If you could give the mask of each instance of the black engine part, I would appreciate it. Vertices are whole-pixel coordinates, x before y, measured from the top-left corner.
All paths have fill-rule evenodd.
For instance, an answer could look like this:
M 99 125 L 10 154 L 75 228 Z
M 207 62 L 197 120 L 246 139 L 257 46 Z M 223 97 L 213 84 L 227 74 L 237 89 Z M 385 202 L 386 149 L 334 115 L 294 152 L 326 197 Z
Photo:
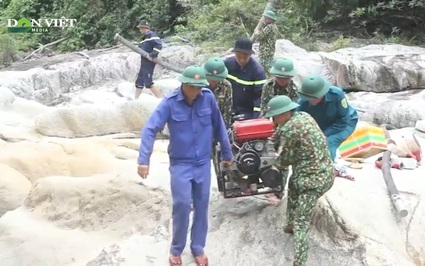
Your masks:
M 220 151 L 216 149 L 216 143 L 213 144 L 213 164 L 217 179 L 218 190 L 225 199 L 251 196 L 272 193 L 282 193 L 284 188 L 282 177 L 279 171 L 273 167 L 259 171 L 262 164 L 260 154 L 253 149 L 255 145 L 248 143 L 244 143 L 241 148 L 234 148 L 232 152 L 236 155 L 234 158 L 234 162 L 236 169 L 224 171 L 220 169 L 220 165 L 221 161 L 220 156 Z M 233 141 L 232 130 L 228 128 L 229 139 Z M 257 188 L 253 191 L 251 185 Z M 268 189 L 263 189 L 267 187 Z
M 267 187 L 273 188 L 278 186 L 282 184 L 282 175 L 280 171 L 273 167 L 262 172 L 261 177 L 260 177 L 264 185 Z
M 235 159 L 235 162 L 239 171 L 241 171 L 243 174 L 250 175 L 254 174 L 258 172 L 261 165 L 261 158 L 259 154 L 255 151 L 250 149 L 248 149 L 240 152 Z

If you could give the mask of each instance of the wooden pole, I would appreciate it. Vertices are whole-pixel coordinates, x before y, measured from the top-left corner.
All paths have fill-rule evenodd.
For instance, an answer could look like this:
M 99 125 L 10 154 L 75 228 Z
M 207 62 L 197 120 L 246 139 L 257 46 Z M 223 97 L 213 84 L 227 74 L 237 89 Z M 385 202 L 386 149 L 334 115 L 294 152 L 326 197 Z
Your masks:
M 384 152 L 382 159 L 382 168 L 383 177 L 387 187 L 390 197 L 398 215 L 401 217 L 406 217 L 408 214 L 407 208 L 406 208 L 403 200 L 396 186 L 392 177 L 391 170 L 392 167 L 391 162 L 391 151 L 388 150 Z M 390 136 L 388 132 L 384 126 L 380 126 L 385 129 L 384 130 L 387 140 L 389 140 Z
M 143 57 L 147 57 L 149 54 L 145 51 L 134 45 L 129 41 L 117 33 L 114 38 L 115 40 L 121 43 L 129 48 L 135 52 L 143 56 Z M 165 62 L 158 58 L 155 58 L 153 61 L 158 64 L 169 70 L 179 73 L 182 73 L 184 69 L 174 66 Z

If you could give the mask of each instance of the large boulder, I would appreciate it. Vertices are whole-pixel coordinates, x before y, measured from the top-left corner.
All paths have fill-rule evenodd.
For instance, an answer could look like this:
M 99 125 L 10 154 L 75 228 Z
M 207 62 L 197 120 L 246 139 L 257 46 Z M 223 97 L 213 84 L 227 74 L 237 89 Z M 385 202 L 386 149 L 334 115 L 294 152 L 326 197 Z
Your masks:
M 12 121 L 16 119 L 16 117 L 11 118 L 11 115 L 15 114 L 24 118 L 28 118 L 32 119 L 37 115 L 45 111 L 49 110 L 49 107 L 36 102 L 27 100 L 19 97 L 16 97 L 14 93 L 8 88 L 4 87 L 0 87 L 0 109 L 2 113 L 1 120 L 0 121 L 5 121 L 7 120 Z
M 12 142 L 7 142 L 1 145 L 0 154 L 0 162 L 13 168 L 18 171 L 31 181 L 34 182 L 41 178 L 54 175 L 81 176 L 89 176 L 95 174 L 109 172 L 120 167 L 120 159 L 126 159 L 130 158 L 135 161 L 138 152 L 126 148 L 115 145 L 107 145 L 104 143 L 97 143 L 93 141 L 67 140 L 55 140 L 37 142 L 23 141 L 14 143 Z
M 300 84 L 303 77 L 310 74 L 321 75 L 325 76 L 332 80 L 333 76 L 329 74 L 325 64 L 324 63 L 321 56 L 318 54 L 313 52 L 309 52 L 306 50 L 297 46 L 288 40 L 278 40 L 276 43 L 276 50 L 275 57 L 284 57 L 292 59 L 294 62 L 294 66 L 298 72 L 298 75 L 294 79 L 297 84 Z
M 37 115 L 50 110 L 51 108 L 36 102 L 28 100 L 15 96 L 13 92 L 9 89 L 4 87 L 0 87 L 0 139 L 4 139 L 8 141 L 18 141 L 24 139 L 36 139 L 38 138 L 34 128 L 34 119 Z
M 380 125 L 381 124 L 388 124 L 394 126 L 395 128 L 414 127 L 417 121 L 420 120 L 425 119 L 425 90 L 420 91 L 418 90 L 413 91 L 394 93 L 383 93 L 361 92 L 347 94 L 350 104 L 357 108 L 361 120 Z
M 202 54 L 200 50 L 195 47 L 188 45 L 181 45 L 177 46 L 168 46 L 162 50 L 159 56 L 161 60 L 178 68 L 183 69 L 191 65 L 197 65 L 201 63 L 206 59 L 206 55 Z
M 0 163 L 0 173 L 1 171 L 0 180 L 0 217 L 8 211 L 14 210 L 22 205 L 29 192 L 31 188 L 31 182 L 22 174 L 11 167 L 7 165 Z
M 95 85 L 101 85 L 106 81 L 132 79 L 136 76 L 140 57 L 134 53 L 111 53 L 93 57 L 88 60 L 82 59 L 71 62 L 64 62 L 48 66 L 47 69 L 41 68 L 34 68 L 24 71 L 8 71 L 0 72 L 0 85 L 8 87 L 18 96 L 28 99 L 32 99 L 47 105 L 63 94 Z
M 86 52 L 91 57 L 88 59 L 76 54 L 57 55 L 47 58 L 36 60 L 32 62 L 33 68 L 27 67 L 24 62 L 21 65 L 17 64 L 8 70 L 0 72 L 0 85 L 11 89 L 14 94 L 20 97 L 27 99 L 35 100 L 46 105 L 56 105 L 64 95 L 89 88 L 94 90 L 103 87 L 107 83 L 118 83 L 124 81 L 129 81 L 134 82 L 137 76 L 140 66 L 140 55 L 129 51 L 128 47 L 106 51 L 95 50 Z M 207 57 L 199 53 L 197 49 L 188 45 L 181 46 L 165 46 L 160 55 L 161 59 L 173 65 L 179 66 L 183 68 L 190 65 L 202 63 Z M 154 80 L 158 79 L 166 74 L 173 78 L 177 74 L 172 72 L 157 64 L 154 73 Z
M 169 198 L 164 196 L 160 190 L 150 189 L 127 178 L 116 179 L 110 174 L 100 176 L 73 178 L 62 176 L 54 176 L 38 180 L 25 201 L 25 206 L 35 214 L 42 217 L 63 228 L 80 229 L 95 231 L 106 229 L 111 230 L 119 230 L 121 234 L 130 233 L 135 229 L 141 233 L 148 234 L 161 224 L 168 223 L 170 213 L 169 204 Z M 132 175 L 136 175 L 135 167 Z
M 377 92 L 396 92 L 405 90 L 425 88 L 425 80 L 422 78 L 425 74 L 425 48 L 400 45 L 390 44 L 386 45 L 370 45 L 358 48 L 345 48 L 329 53 L 319 53 L 327 66 L 334 75 L 336 85 L 343 88 L 353 88 L 364 91 Z
M 425 81 L 421 78 L 425 73 L 425 48 L 399 45 L 370 45 L 358 48 L 345 48 L 330 52 L 310 52 L 296 46 L 291 42 L 287 40 L 278 40 L 276 43 L 276 50 L 275 57 L 285 57 L 293 59 L 296 67 L 300 73 L 294 79 L 298 82 L 305 76 L 309 74 L 319 74 L 325 76 L 335 85 L 344 88 L 350 88 L 362 91 L 375 92 L 395 92 L 413 89 L 425 88 Z
M 147 95 L 137 100 L 114 104 L 93 104 L 68 107 L 59 107 L 48 112 L 43 113 L 36 117 L 35 122 L 36 130 L 40 133 L 47 136 L 66 137 L 83 137 L 104 135 L 116 133 L 123 133 L 135 131 L 140 131 L 143 126 L 146 122 L 150 115 L 157 106 L 161 99 Z

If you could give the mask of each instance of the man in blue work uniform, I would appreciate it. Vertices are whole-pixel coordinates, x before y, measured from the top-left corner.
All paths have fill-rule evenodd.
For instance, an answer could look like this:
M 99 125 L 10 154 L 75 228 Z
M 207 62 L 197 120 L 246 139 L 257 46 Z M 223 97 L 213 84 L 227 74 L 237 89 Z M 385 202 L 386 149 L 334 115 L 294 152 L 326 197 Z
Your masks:
M 149 174 L 149 161 L 156 135 L 167 123 L 170 135 L 170 142 L 168 150 L 170 161 L 171 189 L 173 204 L 172 216 L 173 220 L 173 236 L 170 253 L 170 265 L 181 265 L 181 254 L 185 248 L 193 195 L 194 218 L 192 227 L 191 250 L 198 265 L 208 265 L 208 260 L 204 253 L 208 224 L 208 211 L 211 177 L 211 155 L 212 149 L 211 140 L 216 139 L 221 145 L 221 152 L 224 167 L 229 167 L 233 156 L 224 122 L 213 93 L 209 89 L 203 88 L 209 85 L 203 68 L 196 66 L 188 66 L 178 80 L 183 84 L 180 88 L 164 98 L 148 120 L 142 131 L 138 162 L 138 173 L 143 179 Z
M 261 99 L 262 89 L 267 80 L 265 71 L 261 64 L 252 57 L 253 52 L 252 47 L 252 42 L 247 38 L 238 38 L 235 43 L 234 47 L 232 51 L 235 55 L 226 59 L 225 64 L 228 71 L 227 81 L 228 79 L 232 86 L 233 99 L 232 112 L 239 115 L 242 114 L 248 119 L 257 118 L 261 111 Z
M 299 106 L 297 110 L 309 113 L 315 120 L 327 138 L 328 147 L 330 152 L 332 161 L 335 162 L 336 152 L 341 143 L 347 139 L 355 130 L 358 120 L 357 111 L 351 106 L 348 103 L 344 92 L 341 88 L 333 86 L 323 77 L 314 75 L 304 77 L 300 88 L 297 93 L 300 99 L 298 101 Z
M 143 35 L 143 40 L 138 44 L 139 48 L 150 54 L 146 57 L 141 56 L 141 63 L 140 68 L 137 79 L 135 83 L 136 90 L 135 93 L 135 99 L 138 99 L 144 87 L 145 88 L 150 89 L 155 96 L 159 98 L 161 97 L 160 90 L 154 86 L 153 79 L 153 74 L 156 64 L 154 60 L 158 55 L 162 48 L 162 40 L 158 37 L 154 31 L 150 30 L 150 25 L 146 20 L 142 20 L 138 25 L 139 30 Z

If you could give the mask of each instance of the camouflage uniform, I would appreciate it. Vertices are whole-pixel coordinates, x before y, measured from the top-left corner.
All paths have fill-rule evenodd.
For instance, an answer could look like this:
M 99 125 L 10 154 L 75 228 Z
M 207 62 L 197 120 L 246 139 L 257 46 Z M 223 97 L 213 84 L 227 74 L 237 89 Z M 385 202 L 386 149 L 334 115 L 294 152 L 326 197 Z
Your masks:
M 281 168 L 292 165 L 293 172 L 289 181 L 289 189 L 287 207 L 287 223 L 294 226 L 295 261 L 301 266 L 306 266 L 308 255 L 308 237 L 312 215 L 314 209 L 318 199 L 332 187 L 334 181 L 333 164 L 327 147 L 326 138 L 313 118 L 305 112 L 294 112 L 290 120 L 279 128 L 280 133 L 279 162 L 279 167 Z
M 211 89 L 213 92 L 216 98 L 219 108 L 220 111 L 223 117 L 226 127 L 230 127 L 231 123 L 231 119 L 232 97 L 232 89 L 231 84 L 228 80 L 225 80 L 218 82 L 217 87 L 213 89 Z
M 259 42 L 259 59 L 266 72 L 267 73 L 268 73 L 272 63 L 275 52 L 275 45 L 277 38 L 278 33 L 278 29 L 275 23 L 271 23 L 271 24 L 266 25 L 258 35 L 256 38 Z
M 296 94 L 297 88 L 294 82 L 291 80 L 287 87 L 283 88 L 284 87 L 279 87 L 274 78 L 272 78 L 264 85 L 262 93 L 261 102 L 261 115 L 262 117 L 267 110 L 267 104 L 274 96 L 279 95 L 285 95 L 289 97 L 292 101 L 296 102 L 299 96 Z M 277 151 L 279 144 L 280 134 L 280 130 L 275 130 L 273 135 L 269 140 L 273 142 L 276 150 Z M 282 179 L 282 183 L 285 188 L 288 179 L 289 173 L 289 168 L 281 168 Z M 283 191 L 275 194 L 278 198 L 283 198 L 284 193 Z M 276 129 L 277 125 L 275 128 Z
M 274 78 L 272 78 L 263 86 L 261 98 L 261 110 L 263 115 L 267 109 L 267 105 L 268 103 L 274 96 L 279 95 L 285 95 L 289 97 L 292 101 L 296 102 L 298 98 L 298 95 L 296 94 L 297 88 L 293 81 L 291 80 L 287 87 L 281 87 L 276 83 Z

